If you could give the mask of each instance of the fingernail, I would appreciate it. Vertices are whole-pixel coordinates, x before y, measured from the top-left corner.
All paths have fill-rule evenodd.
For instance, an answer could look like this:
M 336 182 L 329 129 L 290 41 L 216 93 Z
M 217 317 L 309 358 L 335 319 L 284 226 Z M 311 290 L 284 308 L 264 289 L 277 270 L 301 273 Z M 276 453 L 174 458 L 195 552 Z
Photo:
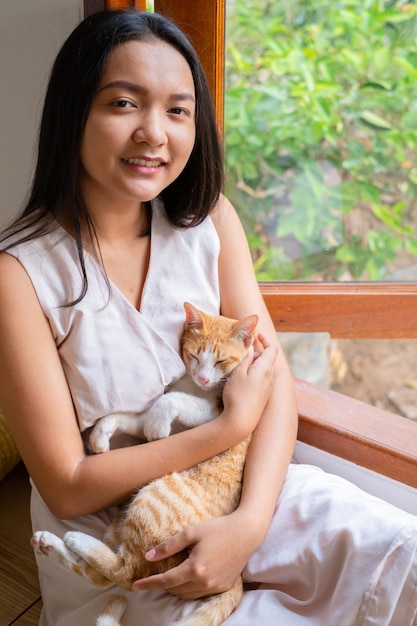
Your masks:
M 146 560 L 152 560 L 156 555 L 156 550 L 154 549 L 152 549 L 145 553 L 145 556 Z

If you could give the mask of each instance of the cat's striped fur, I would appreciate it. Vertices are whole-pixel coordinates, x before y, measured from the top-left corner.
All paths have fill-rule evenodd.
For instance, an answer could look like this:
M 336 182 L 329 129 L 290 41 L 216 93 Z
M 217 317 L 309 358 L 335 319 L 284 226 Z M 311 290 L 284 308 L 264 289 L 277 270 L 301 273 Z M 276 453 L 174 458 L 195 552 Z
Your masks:
M 159 562 L 148 562 L 143 556 L 147 551 L 184 528 L 210 518 L 228 514 L 236 508 L 239 502 L 244 464 L 249 439 L 233 448 L 188 470 L 168 475 L 154 481 L 139 490 L 112 525 L 104 543 L 83 533 L 68 532 L 62 540 L 49 533 L 36 533 L 33 540 L 34 547 L 37 551 L 56 559 L 61 565 L 87 578 L 95 585 L 107 587 L 114 583 L 127 590 L 131 590 L 133 581 L 153 574 L 163 572 L 181 563 L 188 555 L 179 554 Z M 217 406 L 221 398 L 222 384 L 246 353 L 254 338 L 257 316 L 251 316 L 240 322 L 220 316 L 210 316 L 185 303 L 186 319 L 182 341 L 182 355 L 189 374 L 198 386 L 211 390 Z M 204 599 L 192 614 L 174 623 L 178 626 L 219 626 L 236 607 L 242 596 L 242 582 L 240 578 L 229 591 Z M 98 619 L 97 626 L 118 626 L 124 609 L 125 598 L 116 595 Z M 187 402 L 187 394 L 183 394 L 182 401 Z

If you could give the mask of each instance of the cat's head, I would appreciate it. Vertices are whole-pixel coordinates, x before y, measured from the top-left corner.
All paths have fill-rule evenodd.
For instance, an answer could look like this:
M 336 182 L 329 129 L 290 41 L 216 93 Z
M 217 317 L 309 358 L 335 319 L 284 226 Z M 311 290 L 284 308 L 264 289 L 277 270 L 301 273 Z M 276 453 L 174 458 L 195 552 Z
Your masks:
M 207 390 L 223 385 L 232 371 L 241 361 L 254 341 L 258 315 L 252 315 L 241 321 L 230 319 L 220 315 L 214 316 L 206 314 L 187 302 L 184 305 L 186 316 L 181 344 L 182 356 L 188 373 L 200 388 Z

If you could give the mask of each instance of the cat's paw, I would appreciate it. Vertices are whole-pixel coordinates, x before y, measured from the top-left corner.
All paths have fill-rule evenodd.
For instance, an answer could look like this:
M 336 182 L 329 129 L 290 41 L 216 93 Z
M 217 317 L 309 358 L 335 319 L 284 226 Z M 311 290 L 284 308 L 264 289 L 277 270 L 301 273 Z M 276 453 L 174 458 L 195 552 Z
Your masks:
M 152 441 L 157 440 L 168 437 L 171 432 L 171 420 L 161 420 L 156 417 L 154 419 L 153 417 L 147 421 L 144 427 L 144 434 L 147 441 Z
M 93 550 L 102 548 L 107 549 L 102 542 L 94 537 L 78 531 L 69 531 L 64 536 L 65 545 L 73 552 L 82 557 L 83 559 L 88 560 L 89 555 Z
M 112 585 L 115 581 L 112 576 L 120 570 L 120 563 L 115 553 L 99 539 L 78 531 L 69 531 L 64 536 L 64 542 L 71 553 L 74 553 L 79 560 L 80 566 L 78 573 L 89 580 L 93 584 L 103 588 L 107 588 Z
M 56 562 L 65 569 L 73 571 L 79 569 L 81 558 L 69 549 L 62 539 L 47 531 L 38 531 L 33 536 L 31 540 L 31 544 L 36 554 L 47 557 L 51 560 Z
M 31 540 L 31 544 L 34 551 L 37 554 L 48 557 L 54 550 L 58 550 L 63 546 L 65 549 L 65 545 L 63 541 L 55 535 L 47 531 L 36 531 Z
M 171 393 L 167 393 L 159 398 L 148 412 L 144 420 L 143 430 L 145 438 L 149 441 L 157 440 L 167 437 L 171 434 L 172 425 L 178 417 L 179 413 L 175 400 L 175 394 Z
M 96 423 L 90 434 L 89 440 L 92 451 L 97 454 L 105 452 L 110 449 L 110 440 L 117 427 L 116 421 L 111 414 L 102 418 Z

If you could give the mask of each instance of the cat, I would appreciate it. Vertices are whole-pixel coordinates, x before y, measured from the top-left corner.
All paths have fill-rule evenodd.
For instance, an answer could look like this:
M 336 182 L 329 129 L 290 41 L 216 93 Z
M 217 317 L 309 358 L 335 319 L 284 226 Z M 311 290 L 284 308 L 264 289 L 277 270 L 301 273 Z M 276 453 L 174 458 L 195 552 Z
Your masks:
M 181 351 L 187 372 L 185 376 L 167 388 L 167 392 L 156 401 L 149 410 L 140 414 L 127 412 L 110 414 L 97 421 L 89 436 L 90 447 L 95 454 L 109 450 L 111 437 L 117 431 L 150 441 L 166 437 L 173 432 L 199 425 L 217 417 L 221 408 L 221 391 L 226 379 L 252 343 L 257 317 L 251 316 L 239 324 L 222 316 L 209 316 L 186 302 L 184 305 L 186 316 L 181 343 Z
M 130 591 L 135 580 L 165 571 L 180 564 L 188 556 L 184 552 L 158 562 L 148 562 L 143 556 L 148 550 L 187 527 L 207 519 L 231 513 L 239 503 L 243 470 L 250 437 L 238 445 L 185 471 L 174 473 L 155 480 L 140 489 L 111 525 L 103 542 L 81 532 L 67 532 L 63 540 L 46 531 L 39 531 L 32 537 L 32 545 L 36 552 L 55 560 L 62 566 L 86 578 L 95 585 L 105 588 L 115 584 Z M 191 427 L 217 417 L 221 409 L 221 396 L 225 381 L 253 344 L 258 316 L 253 314 L 241 321 L 207 314 L 188 303 L 184 303 L 185 313 L 184 330 L 181 341 L 181 351 L 187 372 L 184 378 L 156 400 L 153 407 L 143 415 L 119 413 L 103 418 L 97 424 L 92 446 L 97 451 L 108 450 L 110 439 L 116 429 L 155 439 L 167 436 L 179 421 L 182 427 Z M 203 600 L 191 614 L 175 622 L 175 626 L 219 626 L 233 611 L 239 603 L 243 593 L 243 583 L 240 577 L 231 589 Z M 96 626 L 119 626 L 127 601 L 123 596 L 114 596 L 96 622 Z

